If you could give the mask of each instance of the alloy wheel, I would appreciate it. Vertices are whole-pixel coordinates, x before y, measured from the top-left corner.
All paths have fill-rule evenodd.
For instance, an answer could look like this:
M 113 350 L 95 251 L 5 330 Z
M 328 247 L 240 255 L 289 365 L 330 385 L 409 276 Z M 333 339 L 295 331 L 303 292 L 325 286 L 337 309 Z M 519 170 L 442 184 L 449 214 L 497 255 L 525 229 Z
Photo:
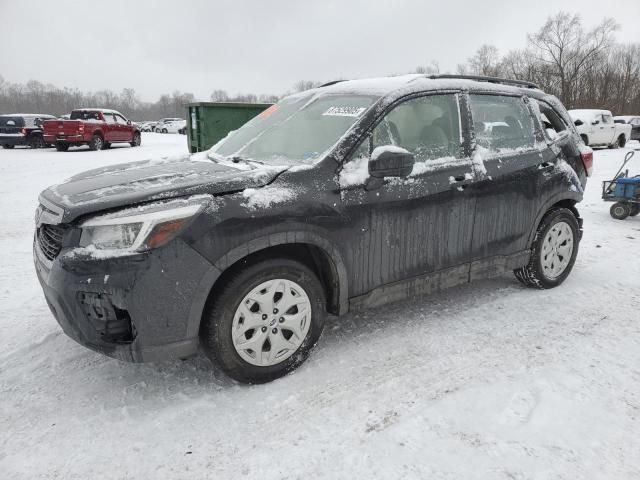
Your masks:
M 565 270 L 570 263 L 573 252 L 574 245 L 573 232 L 568 223 L 562 221 L 553 225 L 548 231 L 543 242 L 541 254 L 541 263 L 543 271 L 546 277 L 553 280 L 559 277 Z
M 232 326 L 232 340 L 235 349 L 242 359 L 253 365 L 260 366 L 272 366 L 284 361 L 296 352 L 306 338 L 311 322 L 311 303 L 305 290 L 295 282 L 285 279 L 275 279 L 261 283 L 245 295 L 235 311 Z

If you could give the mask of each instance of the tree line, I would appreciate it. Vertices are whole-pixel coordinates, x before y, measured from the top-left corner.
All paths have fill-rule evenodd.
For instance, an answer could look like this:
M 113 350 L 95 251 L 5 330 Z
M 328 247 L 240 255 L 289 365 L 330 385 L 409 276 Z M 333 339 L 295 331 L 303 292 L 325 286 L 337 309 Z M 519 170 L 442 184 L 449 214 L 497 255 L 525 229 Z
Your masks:
M 640 43 L 616 43 L 615 34 L 619 27 L 612 19 L 606 19 L 592 28 L 585 28 L 579 15 L 561 12 L 549 19 L 538 31 L 527 35 L 527 47 L 502 53 L 493 45 L 482 45 L 471 58 L 457 66 L 456 74 L 494 76 L 525 80 L 538 84 L 543 90 L 560 98 L 567 108 L 601 108 L 611 110 L 615 115 L 640 114 Z M 185 117 L 185 104 L 197 101 L 193 94 L 176 90 L 171 94 L 164 94 L 155 102 L 142 102 L 134 89 L 125 88 L 119 94 L 107 89 L 94 92 L 83 92 L 77 89 L 63 88 L 33 80 L 23 84 L 8 82 L 0 75 L 0 113 L 28 112 L 53 114 L 59 116 L 81 106 L 98 106 L 117 109 L 129 118 L 136 120 L 150 120 L 166 117 Z M 302 91 L 318 86 L 323 82 L 302 80 L 295 83 L 290 91 L 280 94 L 228 94 L 225 90 L 215 89 L 208 100 L 216 102 L 272 103 L 292 92 Z M 413 73 L 435 74 L 442 73 L 436 60 L 426 65 L 417 67 Z

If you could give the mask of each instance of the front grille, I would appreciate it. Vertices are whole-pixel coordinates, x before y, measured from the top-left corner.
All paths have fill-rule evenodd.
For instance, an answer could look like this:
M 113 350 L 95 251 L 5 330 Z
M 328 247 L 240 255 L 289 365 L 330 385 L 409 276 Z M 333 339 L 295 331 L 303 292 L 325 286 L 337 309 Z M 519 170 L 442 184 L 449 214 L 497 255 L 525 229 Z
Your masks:
M 37 229 L 37 235 L 38 243 L 43 254 L 50 261 L 54 260 L 60 252 L 62 247 L 62 241 L 65 230 L 64 226 L 44 224 Z

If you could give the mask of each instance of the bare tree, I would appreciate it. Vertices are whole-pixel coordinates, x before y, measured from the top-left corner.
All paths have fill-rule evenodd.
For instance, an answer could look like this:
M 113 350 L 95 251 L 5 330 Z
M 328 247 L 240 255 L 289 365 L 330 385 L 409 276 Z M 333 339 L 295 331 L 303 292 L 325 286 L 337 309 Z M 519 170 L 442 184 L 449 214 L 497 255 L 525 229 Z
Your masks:
M 500 76 L 500 57 L 498 49 L 494 46 L 485 44 L 480 47 L 476 52 L 473 57 L 470 58 L 468 62 L 470 71 L 473 75 L 492 76 Z
M 209 99 L 213 102 L 226 102 L 229 100 L 229 96 L 225 90 L 218 89 L 213 91 Z
M 612 19 L 606 18 L 597 26 L 588 32 L 583 29 L 580 15 L 561 12 L 553 17 L 550 17 L 539 31 L 528 36 L 531 52 L 542 67 L 548 67 L 545 72 L 550 75 L 548 88 L 557 86 L 558 94 L 567 105 L 571 106 L 575 103 L 576 93 L 574 88 L 579 75 L 595 61 L 602 52 L 610 48 L 613 42 L 613 34 L 619 27 Z

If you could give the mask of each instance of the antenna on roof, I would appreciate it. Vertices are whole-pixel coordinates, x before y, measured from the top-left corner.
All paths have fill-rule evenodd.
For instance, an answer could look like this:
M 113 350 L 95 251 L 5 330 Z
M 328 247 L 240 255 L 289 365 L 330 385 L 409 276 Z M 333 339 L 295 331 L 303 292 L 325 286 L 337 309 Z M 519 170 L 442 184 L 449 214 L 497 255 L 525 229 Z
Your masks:
M 340 79 L 342 80 L 336 80 L 328 82 L 319 86 L 318 88 L 326 87 L 342 82 L 347 81 L 344 79 Z

